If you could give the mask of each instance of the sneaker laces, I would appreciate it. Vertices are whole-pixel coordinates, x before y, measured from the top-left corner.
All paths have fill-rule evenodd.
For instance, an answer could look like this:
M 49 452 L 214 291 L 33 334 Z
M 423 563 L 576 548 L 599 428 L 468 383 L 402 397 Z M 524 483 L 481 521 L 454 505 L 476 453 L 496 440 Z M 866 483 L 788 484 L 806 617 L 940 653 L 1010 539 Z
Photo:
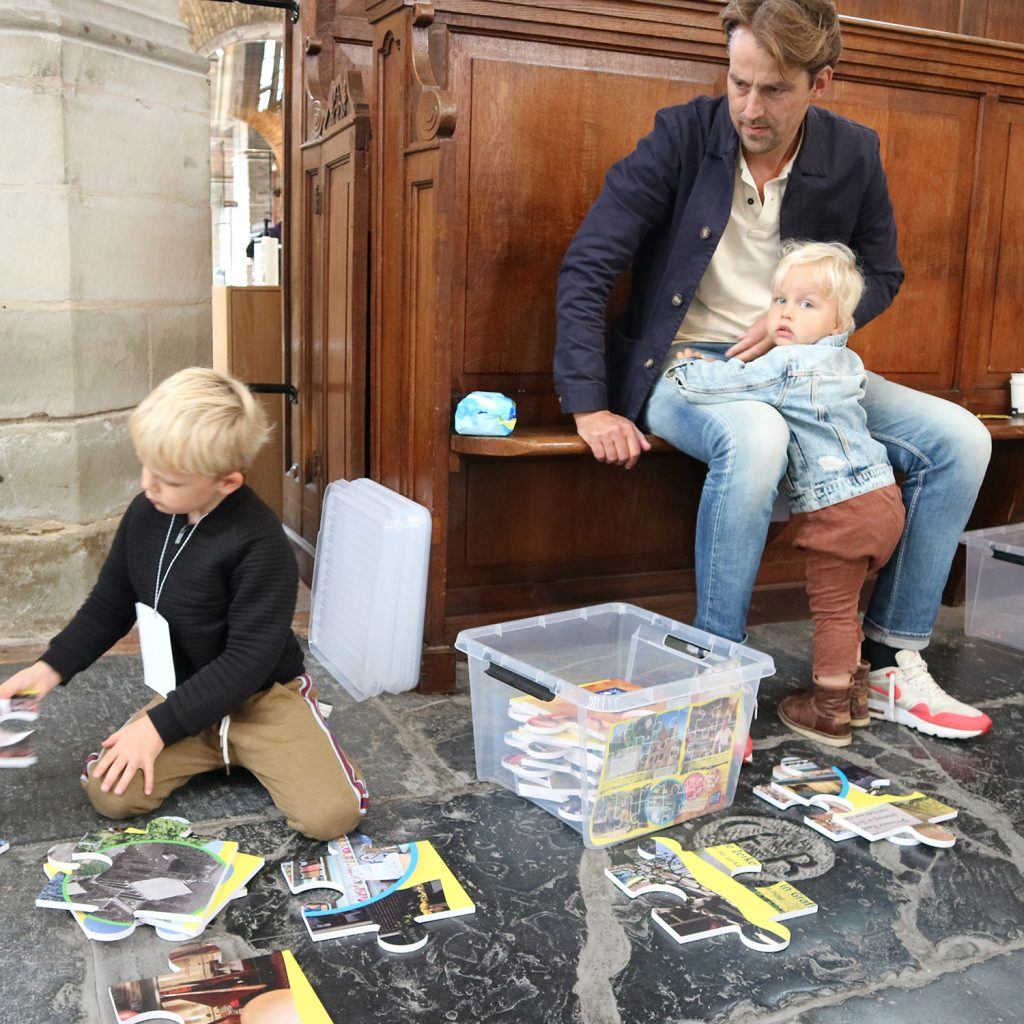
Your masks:
M 950 700 L 949 696 L 938 684 L 928 670 L 927 662 L 918 654 L 916 659 L 909 665 L 899 665 L 898 669 L 887 673 L 889 688 L 889 700 L 890 714 L 895 710 L 895 677 L 900 674 L 907 688 L 915 691 L 915 695 L 919 695 L 932 707 Z

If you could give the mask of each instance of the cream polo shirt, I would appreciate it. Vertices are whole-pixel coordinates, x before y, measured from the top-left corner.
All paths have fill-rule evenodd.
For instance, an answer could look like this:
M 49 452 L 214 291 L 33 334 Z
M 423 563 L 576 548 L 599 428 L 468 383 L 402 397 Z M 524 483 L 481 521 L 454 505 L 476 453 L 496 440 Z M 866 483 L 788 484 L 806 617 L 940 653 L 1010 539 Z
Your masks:
M 780 256 L 780 208 L 792 167 L 800 148 L 799 143 L 796 151 L 777 176 L 765 184 L 763 204 L 742 150 L 739 146 L 730 218 L 662 367 L 667 369 L 676 362 L 675 352 L 689 344 L 731 346 L 751 324 L 767 312 L 771 298 L 771 279 Z

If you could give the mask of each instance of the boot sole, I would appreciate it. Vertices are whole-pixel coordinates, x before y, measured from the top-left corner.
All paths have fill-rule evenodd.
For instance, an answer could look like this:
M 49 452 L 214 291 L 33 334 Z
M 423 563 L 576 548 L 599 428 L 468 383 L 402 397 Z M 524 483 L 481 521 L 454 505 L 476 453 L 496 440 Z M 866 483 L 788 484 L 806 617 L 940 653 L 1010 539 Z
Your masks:
M 858 718 L 851 718 L 851 727 L 856 728 L 865 728 L 870 726 L 872 720 L 870 716 L 862 719 Z
M 820 733 L 794 723 L 786 717 L 780 709 L 779 714 L 780 720 L 791 730 L 805 737 L 830 746 L 842 747 L 852 744 L 852 735 L 841 737 L 834 737 Z

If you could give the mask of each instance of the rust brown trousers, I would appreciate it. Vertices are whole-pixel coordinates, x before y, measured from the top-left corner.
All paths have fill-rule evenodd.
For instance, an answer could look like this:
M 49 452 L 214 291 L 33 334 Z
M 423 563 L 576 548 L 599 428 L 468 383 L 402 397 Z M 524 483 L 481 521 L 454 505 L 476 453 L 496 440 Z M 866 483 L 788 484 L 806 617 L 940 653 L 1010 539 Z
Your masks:
M 813 672 L 815 676 L 853 674 L 858 666 L 863 635 L 858 614 L 859 595 L 866 576 L 877 571 L 888 561 L 900 540 L 904 527 L 905 513 L 899 489 L 894 483 L 813 512 L 795 514 L 792 518 L 795 529 L 794 545 L 806 552 L 806 585 L 814 626 Z

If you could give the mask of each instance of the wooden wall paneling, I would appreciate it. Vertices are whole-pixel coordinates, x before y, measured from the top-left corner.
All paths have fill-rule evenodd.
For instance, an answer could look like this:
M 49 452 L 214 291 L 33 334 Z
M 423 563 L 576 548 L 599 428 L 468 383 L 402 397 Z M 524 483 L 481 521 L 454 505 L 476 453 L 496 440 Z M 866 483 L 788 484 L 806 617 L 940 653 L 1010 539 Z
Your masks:
M 1019 0 L 985 0 L 978 3 L 978 7 L 984 7 L 985 21 L 983 34 L 988 38 L 1024 45 L 1024 11 Z M 973 0 L 963 0 L 966 8 Z
M 638 139 L 651 130 L 656 110 L 714 89 L 723 72 L 718 65 L 457 34 L 451 45 L 452 90 L 467 113 L 466 130 L 455 136 L 462 170 L 456 201 L 468 223 L 462 356 L 457 362 L 453 396 L 482 387 L 479 380 L 499 376 L 507 381 L 534 374 L 549 393 L 555 322 L 555 291 L 559 266 L 573 234 L 602 185 L 608 166 L 631 151 Z M 624 306 L 625 289 L 621 287 L 613 305 Z
M 436 81 L 431 56 L 430 28 L 434 18 L 428 4 L 388 11 L 375 25 L 377 68 L 375 103 L 375 195 L 389 197 L 375 209 L 374 278 L 371 409 L 375 440 L 371 448 L 372 476 L 431 509 L 434 525 L 428 581 L 429 592 L 424 634 L 425 649 L 420 688 L 426 691 L 452 688 L 454 657 L 444 633 L 445 538 L 447 521 L 449 332 L 450 272 L 438 256 L 439 239 L 443 239 L 451 210 L 437 198 L 436 184 L 440 174 L 451 177 L 448 139 L 454 129 L 455 108 L 447 91 Z
M 431 507 L 434 529 L 426 636 L 425 689 L 440 683 L 451 662 L 443 648 L 463 625 L 621 596 L 686 619 L 693 611 L 692 529 L 702 470 L 685 458 L 665 455 L 625 475 L 582 459 L 452 458 L 447 444 L 452 404 L 469 389 L 503 390 L 517 398 L 523 423 L 556 423 L 549 359 L 553 340 L 553 279 L 566 245 L 611 163 L 648 129 L 654 108 L 721 88 L 725 56 L 716 16 L 721 4 L 702 1 L 609 0 L 601 5 L 513 0 L 438 0 L 434 5 L 365 0 L 374 33 L 371 475 Z M 847 50 L 832 107 L 878 128 L 906 245 L 904 252 L 913 281 L 875 334 L 862 335 L 869 359 L 895 377 L 972 402 L 970 375 L 958 373 L 957 352 L 975 358 L 971 330 L 985 301 L 963 277 L 984 201 L 975 168 L 980 138 L 984 154 L 990 120 L 979 114 L 985 96 L 1024 97 L 1024 81 L 1015 49 L 852 20 L 844 28 Z M 783 531 L 767 546 L 752 607 L 754 617 L 775 618 L 802 603 L 802 568 Z M 960 4 L 929 4 L 932 17 L 960 16 Z M 907 0 L 902 17 L 922 8 Z
M 836 8 L 840 15 L 882 22 L 913 26 L 942 32 L 955 33 L 960 31 L 962 0 L 836 0 Z M 985 2 L 983 0 L 967 0 L 971 3 Z
M 957 31 L 964 35 L 980 37 L 985 37 L 988 33 L 988 10 L 989 0 L 960 0 L 960 15 Z
M 281 383 L 284 379 L 284 363 L 282 319 L 282 288 L 278 286 L 257 286 L 243 287 L 213 286 L 213 365 L 215 369 L 231 374 L 246 383 Z M 281 517 L 283 513 L 282 493 L 284 449 L 283 432 L 286 400 L 279 395 L 256 395 L 255 399 L 264 409 L 272 429 L 271 436 L 245 474 L 247 484 Z
M 325 373 L 325 436 L 321 439 L 326 481 L 364 477 L 367 471 L 367 392 L 368 334 L 367 285 L 369 269 L 369 109 L 362 94 L 361 73 L 350 69 L 336 87 L 337 126 L 325 133 L 322 151 L 324 185 L 325 281 L 324 295 Z
M 324 180 L 320 144 L 303 148 L 305 245 L 304 250 L 309 256 L 302 269 L 301 314 L 301 360 L 298 370 L 301 454 L 298 470 L 302 491 L 302 519 L 300 535 L 314 548 L 318 529 L 323 471 L 323 454 L 318 445 L 325 432 L 326 400 L 324 372 L 324 302 L 325 242 L 323 226 Z
M 979 97 L 890 88 L 862 82 L 836 81 L 825 106 L 878 131 L 899 233 L 899 252 L 908 276 L 892 307 L 880 318 L 854 335 L 853 345 L 870 369 L 903 384 L 934 391 L 954 391 L 959 350 L 963 337 L 961 314 L 964 298 L 964 274 L 974 186 L 974 169 L 980 106 Z M 928 338 L 908 346 L 907 340 L 920 332 L 921 324 L 929 324 Z
M 993 112 L 990 137 L 990 165 L 991 212 L 990 231 L 986 243 L 989 255 L 990 281 L 992 289 L 990 327 L 978 348 L 976 388 L 993 392 L 993 411 L 1008 412 L 1008 374 L 1024 369 L 1024 343 L 1021 336 L 1021 324 L 1024 320 L 1024 193 L 1021 170 L 1024 165 L 1024 104 L 998 102 Z
M 301 326 L 303 267 L 306 260 L 305 237 L 306 216 L 303 196 L 305 173 L 302 162 L 300 146 L 304 139 L 306 88 L 303 78 L 303 38 L 301 23 L 294 25 L 286 18 L 285 40 L 286 82 L 284 105 L 286 111 L 284 188 L 282 226 L 284 295 L 283 314 L 285 329 L 285 379 L 296 386 L 301 358 L 302 333 Z M 282 484 L 282 520 L 293 537 L 301 537 L 302 503 L 298 469 L 301 458 L 301 427 L 297 407 L 289 402 L 285 409 L 284 440 L 285 475 Z M 311 555 L 297 546 L 301 574 L 309 583 L 312 575 Z

